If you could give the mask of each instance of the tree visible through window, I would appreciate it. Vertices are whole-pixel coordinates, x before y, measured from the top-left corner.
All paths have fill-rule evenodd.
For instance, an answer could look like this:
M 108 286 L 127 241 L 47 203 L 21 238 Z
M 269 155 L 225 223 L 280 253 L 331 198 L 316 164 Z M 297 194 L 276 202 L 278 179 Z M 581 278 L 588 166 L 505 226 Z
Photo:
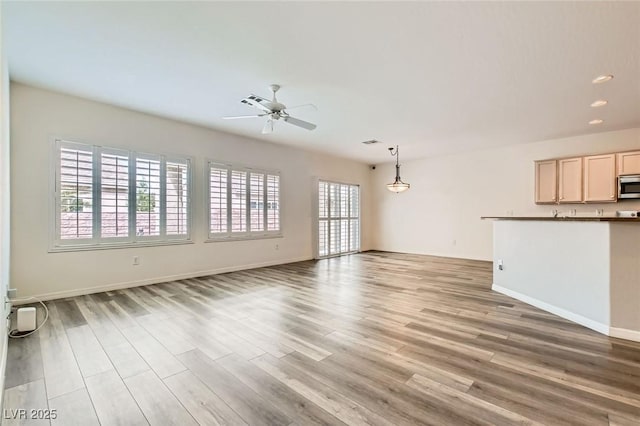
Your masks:
M 62 191 L 61 196 L 61 208 L 62 212 L 66 213 L 70 213 L 83 212 L 84 208 L 92 206 L 90 201 L 84 201 L 76 196 L 75 192 L 70 191 L 66 191 Z

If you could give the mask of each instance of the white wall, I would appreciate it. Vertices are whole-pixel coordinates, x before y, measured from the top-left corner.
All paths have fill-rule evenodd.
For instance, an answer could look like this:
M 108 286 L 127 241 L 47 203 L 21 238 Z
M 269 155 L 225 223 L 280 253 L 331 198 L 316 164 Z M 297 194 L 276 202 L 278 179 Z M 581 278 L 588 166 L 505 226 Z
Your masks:
M 372 227 L 376 232 L 373 237 L 373 247 L 382 250 L 488 260 L 492 260 L 492 221 L 480 221 L 481 216 L 506 215 L 510 212 L 517 216 L 526 214 L 547 215 L 552 209 L 567 210 L 575 208 L 579 212 L 595 212 L 596 207 L 611 211 L 623 209 L 640 209 L 640 202 L 628 201 L 615 204 L 546 206 L 534 205 L 534 160 L 640 149 L 640 128 L 632 129 L 566 138 L 412 161 L 402 161 L 401 174 L 404 181 L 411 184 L 411 190 L 401 194 L 390 193 L 383 185 L 394 180 L 394 165 L 390 163 L 377 167 L 373 173 L 372 186 L 375 207 Z
M 1 30 L 0 33 L 0 406 L 2 406 L 8 343 L 7 324 L 6 318 L 11 305 L 4 303 L 10 283 L 10 158 L 10 133 L 9 129 L 10 125 L 9 95 L 10 89 L 9 76 L 4 45 L 4 38 Z M 2 26 L 2 6 L 0 2 L 0 30 Z
M 554 221 L 514 220 L 499 220 L 494 223 L 494 261 L 493 289 L 510 296 L 611 336 L 640 341 L 640 254 L 637 249 L 640 238 L 640 227 L 637 223 L 563 220 Z M 503 261 L 503 271 L 498 268 L 499 261 Z
M 250 267 L 313 258 L 312 180 L 315 176 L 362 185 L 362 250 L 370 248 L 369 234 L 371 203 L 368 167 L 364 164 L 220 132 L 14 83 L 11 87 L 11 165 L 11 204 L 12 238 L 11 279 L 20 296 L 39 295 L 45 297 L 58 297 L 111 287 L 126 286 Z M 56 253 L 48 253 L 50 181 L 49 159 L 51 154 L 50 139 L 55 136 L 77 141 L 151 152 L 181 154 L 195 157 L 195 187 L 193 203 L 194 219 L 192 234 L 195 243 L 190 245 L 167 246 Z M 204 177 L 205 157 L 278 170 L 281 174 L 282 220 L 283 238 L 247 241 L 206 243 L 205 185 Z M 141 265 L 132 266 L 132 256 L 139 256 Z
M 495 258 L 503 261 L 503 270 L 499 270 L 494 262 L 493 289 L 542 308 L 607 334 L 610 324 L 610 222 L 501 220 L 494 223 L 494 244 Z

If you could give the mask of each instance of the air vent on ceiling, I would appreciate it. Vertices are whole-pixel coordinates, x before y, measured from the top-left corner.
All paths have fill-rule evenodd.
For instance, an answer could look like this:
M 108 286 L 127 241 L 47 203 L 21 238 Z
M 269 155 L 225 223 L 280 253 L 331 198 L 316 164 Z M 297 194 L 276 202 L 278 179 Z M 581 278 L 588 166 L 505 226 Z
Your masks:
M 364 141 L 361 143 L 368 145 L 380 143 L 380 141 L 373 139 L 371 140 Z

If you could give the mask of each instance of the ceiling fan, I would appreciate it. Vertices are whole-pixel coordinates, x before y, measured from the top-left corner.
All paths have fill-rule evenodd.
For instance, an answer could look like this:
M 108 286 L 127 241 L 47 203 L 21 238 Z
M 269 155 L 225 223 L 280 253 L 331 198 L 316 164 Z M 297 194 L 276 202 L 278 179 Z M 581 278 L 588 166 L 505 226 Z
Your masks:
M 292 117 L 287 111 L 287 107 L 283 104 L 277 101 L 276 97 L 276 93 L 281 87 L 276 84 L 271 84 L 270 89 L 273 93 L 273 99 L 269 100 L 259 96 L 252 94 L 241 100 L 242 103 L 256 108 L 263 112 L 257 115 L 241 116 L 233 116 L 221 117 L 224 119 L 239 119 L 250 118 L 267 117 L 267 120 L 261 133 L 265 134 L 272 133 L 274 129 L 274 122 L 281 119 L 285 122 L 308 130 L 314 130 L 317 126 L 311 123 Z M 289 108 L 290 109 L 308 106 L 316 107 L 312 104 L 305 104 Z

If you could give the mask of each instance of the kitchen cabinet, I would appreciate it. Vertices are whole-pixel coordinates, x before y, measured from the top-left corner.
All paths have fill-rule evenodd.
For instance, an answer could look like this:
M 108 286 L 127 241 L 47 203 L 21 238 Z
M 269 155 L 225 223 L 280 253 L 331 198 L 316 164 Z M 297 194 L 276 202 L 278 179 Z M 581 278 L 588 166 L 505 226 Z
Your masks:
M 636 151 L 634 152 L 630 152 L 618 153 L 617 155 L 618 173 L 616 174 L 621 175 L 640 174 L 640 151 Z
M 571 158 L 558 160 L 558 203 L 578 203 L 583 201 L 583 157 L 578 158 Z
M 584 202 L 616 202 L 616 154 L 609 154 L 607 155 L 600 155 L 584 157 Z
M 549 160 L 547 161 L 535 161 L 535 202 L 538 204 L 553 203 L 557 202 L 557 160 Z

